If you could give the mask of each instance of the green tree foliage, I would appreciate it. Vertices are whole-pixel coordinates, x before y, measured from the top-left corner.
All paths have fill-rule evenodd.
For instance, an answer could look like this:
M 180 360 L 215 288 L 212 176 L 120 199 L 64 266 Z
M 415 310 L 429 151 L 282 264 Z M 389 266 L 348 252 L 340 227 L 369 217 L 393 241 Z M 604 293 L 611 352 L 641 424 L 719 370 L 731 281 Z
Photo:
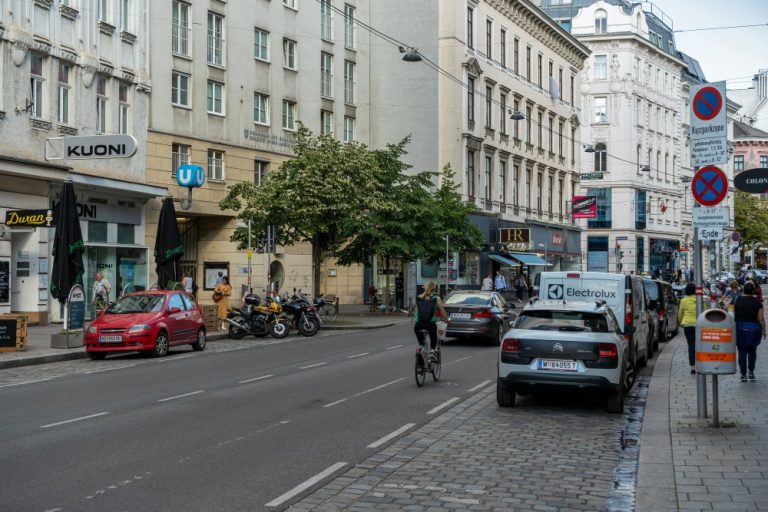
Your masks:
M 758 196 L 737 190 L 734 199 L 734 216 L 735 228 L 741 235 L 744 244 L 750 247 L 757 243 L 766 243 L 768 240 L 768 210 Z

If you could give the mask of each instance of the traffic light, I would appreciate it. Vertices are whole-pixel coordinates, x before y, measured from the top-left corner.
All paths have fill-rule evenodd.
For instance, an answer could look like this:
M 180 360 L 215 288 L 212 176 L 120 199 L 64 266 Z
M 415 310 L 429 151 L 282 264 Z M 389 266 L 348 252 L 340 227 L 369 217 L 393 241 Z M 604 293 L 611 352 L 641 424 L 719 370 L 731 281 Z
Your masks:
M 266 244 L 266 242 L 264 238 L 257 238 L 256 241 L 256 249 L 255 249 L 257 253 L 261 254 L 265 252 Z

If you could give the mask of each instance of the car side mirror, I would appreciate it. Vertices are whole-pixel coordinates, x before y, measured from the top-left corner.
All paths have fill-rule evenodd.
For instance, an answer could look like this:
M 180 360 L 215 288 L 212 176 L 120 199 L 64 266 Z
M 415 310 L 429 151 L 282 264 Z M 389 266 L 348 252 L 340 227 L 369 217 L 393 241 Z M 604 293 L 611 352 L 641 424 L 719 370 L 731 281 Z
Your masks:
M 172 307 L 170 308 L 169 309 L 169 314 L 176 314 L 181 312 L 181 308 L 177 307 Z

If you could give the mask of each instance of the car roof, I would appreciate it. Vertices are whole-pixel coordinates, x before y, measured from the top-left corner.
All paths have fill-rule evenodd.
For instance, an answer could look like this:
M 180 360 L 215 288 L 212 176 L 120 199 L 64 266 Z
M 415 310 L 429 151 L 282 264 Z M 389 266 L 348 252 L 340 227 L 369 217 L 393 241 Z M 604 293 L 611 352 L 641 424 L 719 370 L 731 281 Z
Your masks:
M 530 310 L 557 310 L 570 311 L 593 312 L 598 312 L 602 309 L 607 309 L 608 305 L 603 301 L 590 302 L 574 301 L 565 302 L 556 300 L 532 300 L 525 305 L 523 311 Z
M 450 291 L 449 295 L 479 295 L 490 296 L 498 292 L 493 291 L 480 290 L 455 290 L 451 292 Z

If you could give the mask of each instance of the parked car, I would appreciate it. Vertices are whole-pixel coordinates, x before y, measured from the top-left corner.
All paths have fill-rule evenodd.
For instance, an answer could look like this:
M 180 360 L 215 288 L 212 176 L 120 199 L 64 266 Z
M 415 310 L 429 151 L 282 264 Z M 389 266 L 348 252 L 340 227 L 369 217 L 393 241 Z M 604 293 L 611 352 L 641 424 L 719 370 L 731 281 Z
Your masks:
M 686 284 L 673 284 L 672 287 L 673 292 L 679 304 L 680 299 L 681 299 L 686 295 L 684 295 Z M 709 288 L 706 284 L 703 287 L 703 296 L 707 298 L 711 296 L 711 292 Z
M 631 350 L 617 319 L 605 301 L 579 302 L 548 301 L 533 299 L 525 305 L 509 331 L 505 335 L 500 348 L 497 381 L 497 404 L 502 407 L 515 406 L 516 395 L 542 389 L 564 389 L 587 390 L 606 396 L 608 412 L 623 413 L 624 395 L 634 384 L 636 370 L 628 356 Z
M 159 357 L 167 355 L 169 348 L 177 345 L 190 344 L 194 350 L 204 350 L 206 345 L 206 335 L 204 317 L 201 310 L 192 297 L 183 291 L 162 290 L 131 293 L 121 296 L 90 324 L 85 333 L 86 352 L 90 358 L 96 360 L 103 359 L 109 354 L 137 351 L 144 354 Z
M 647 308 L 651 315 L 654 328 L 654 334 L 653 351 L 658 350 L 659 342 L 666 342 L 670 335 L 675 336 L 679 331 L 677 316 L 677 301 L 671 284 L 663 281 L 645 278 L 644 283 L 647 299 Z
M 649 326 L 650 315 L 646 308 L 645 290 L 642 277 L 598 272 L 564 271 L 560 272 L 543 272 L 538 275 L 534 284 L 534 290 L 543 300 L 580 301 L 605 300 L 617 319 L 620 327 L 630 343 L 630 361 L 635 368 L 645 366 L 652 353 L 652 331 Z
M 671 284 L 666 282 L 662 282 L 662 286 L 664 306 L 664 313 L 666 332 L 667 338 L 674 337 L 678 335 L 680 328 L 678 320 L 679 300 L 675 294 Z
M 508 304 L 498 292 L 492 291 L 465 290 L 451 292 L 445 299 L 445 308 L 448 315 L 447 337 L 478 337 L 492 340 L 498 345 L 508 327 L 510 319 L 514 319 L 515 314 L 512 310 L 516 306 Z

